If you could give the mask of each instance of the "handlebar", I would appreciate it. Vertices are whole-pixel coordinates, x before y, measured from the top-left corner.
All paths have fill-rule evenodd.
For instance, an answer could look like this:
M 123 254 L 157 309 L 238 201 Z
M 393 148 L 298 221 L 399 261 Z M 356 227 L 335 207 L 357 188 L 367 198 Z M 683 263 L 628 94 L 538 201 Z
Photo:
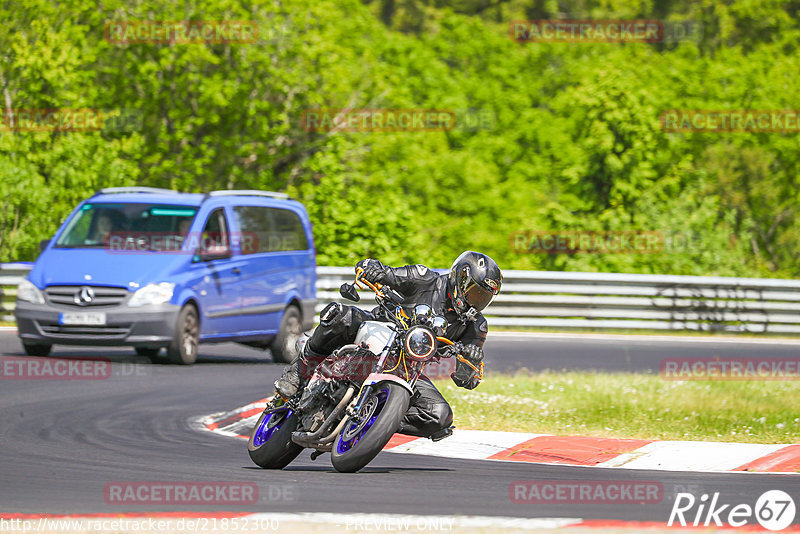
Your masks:
M 457 360 L 465 364 L 469 367 L 472 368 L 478 380 L 483 380 L 484 364 L 482 360 L 478 366 L 475 365 L 460 354 L 458 352 L 454 352 L 453 355 Z M 454 346 L 456 343 L 446 338 L 442 337 L 437 337 L 437 341 L 446 344 L 444 345 Z
M 403 297 L 398 293 L 387 286 L 377 283 L 373 283 L 363 278 L 364 269 L 357 267 L 354 284 L 343 284 L 340 289 L 340 294 L 357 302 L 358 296 L 354 289 L 354 286 L 360 289 L 370 289 L 381 299 L 385 299 L 389 298 L 399 304 L 403 302 Z M 481 361 L 478 368 L 459 354 L 454 354 L 457 359 L 465 363 L 474 370 L 479 379 L 483 379 L 483 371 L 484 365 Z M 437 341 L 448 346 L 454 346 L 456 343 L 445 337 L 441 336 L 437 336 Z
M 383 285 L 379 283 L 373 283 L 363 278 L 364 270 L 360 267 L 356 269 L 356 276 L 353 284 L 343 284 L 340 288 L 340 294 L 345 297 L 355 301 L 360 300 L 354 288 L 363 289 L 369 289 L 376 293 L 376 295 L 382 299 L 388 299 L 397 304 L 401 304 L 405 300 L 403 296 L 391 288 L 387 285 Z
M 354 283 L 359 289 L 367 289 L 360 284 L 364 283 L 369 289 L 372 289 L 375 293 L 380 294 L 383 287 L 383 285 L 377 282 L 373 284 L 362 277 L 364 269 L 360 267 L 356 268 L 356 273 Z
M 372 290 L 378 298 L 379 303 L 386 311 L 391 311 L 382 301 L 385 299 L 393 300 L 398 305 L 403 302 L 404 298 L 398 293 L 390 288 L 389 286 L 378 283 L 373 283 L 363 278 L 364 269 L 357 266 L 354 284 L 343 284 L 340 288 L 340 294 L 346 298 L 357 302 L 359 298 L 355 288 Z M 457 360 L 464 363 L 473 369 L 478 379 L 482 380 L 483 376 L 484 364 L 482 360 L 477 367 L 460 354 L 456 353 L 455 356 Z M 437 341 L 448 346 L 454 346 L 456 343 L 446 337 L 440 336 L 436 336 Z M 405 314 L 401 309 L 403 316 L 408 318 Z M 405 322 L 401 321 L 402 325 L 405 326 Z
M 382 299 L 388 299 L 400 305 L 404 300 L 403 296 L 386 285 L 381 284 L 377 282 L 373 283 L 363 278 L 364 269 L 357 266 L 355 277 L 353 284 L 343 284 L 340 288 L 340 294 L 345 297 L 357 302 L 359 299 L 358 295 L 354 289 L 356 287 L 363 290 L 368 289 L 372 290 L 376 295 Z M 444 337 L 437 337 L 438 341 L 447 345 L 454 345 L 454 342 Z M 403 317 L 408 318 L 404 312 Z

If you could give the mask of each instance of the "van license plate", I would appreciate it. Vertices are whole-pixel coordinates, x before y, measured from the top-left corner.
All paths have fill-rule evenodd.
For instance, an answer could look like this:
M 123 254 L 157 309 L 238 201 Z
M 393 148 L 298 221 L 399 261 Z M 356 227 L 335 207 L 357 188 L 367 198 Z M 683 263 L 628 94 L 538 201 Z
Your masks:
M 61 313 L 59 316 L 59 324 L 64 325 L 90 325 L 97 326 L 106 324 L 106 314 L 102 312 L 71 312 L 67 313 Z

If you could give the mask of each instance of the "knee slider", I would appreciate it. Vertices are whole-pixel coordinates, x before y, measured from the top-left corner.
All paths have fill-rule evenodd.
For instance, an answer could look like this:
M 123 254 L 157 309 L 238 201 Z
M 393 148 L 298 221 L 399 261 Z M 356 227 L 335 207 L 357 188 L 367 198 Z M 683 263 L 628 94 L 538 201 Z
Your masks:
M 447 404 L 437 404 L 432 407 L 432 415 L 434 416 L 437 423 L 441 428 L 449 427 L 453 421 L 453 413 L 451 407 Z

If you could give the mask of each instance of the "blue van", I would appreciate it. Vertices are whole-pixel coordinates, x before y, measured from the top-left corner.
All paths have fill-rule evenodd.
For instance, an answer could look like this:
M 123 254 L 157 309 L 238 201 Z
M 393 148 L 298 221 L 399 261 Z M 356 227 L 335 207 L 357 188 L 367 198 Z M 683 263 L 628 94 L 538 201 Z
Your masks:
M 194 364 L 200 342 L 234 342 L 270 349 L 276 361 L 289 362 L 294 356 L 296 339 L 313 325 L 315 312 L 316 257 L 311 224 L 304 206 L 281 193 L 262 191 L 216 191 L 201 195 L 144 187 L 105 188 L 76 207 L 51 240 L 43 243 L 42 251 L 28 277 L 19 285 L 15 312 L 19 335 L 27 355 L 47 356 L 53 345 L 133 346 L 138 354 L 156 360 L 163 347 L 169 363 Z

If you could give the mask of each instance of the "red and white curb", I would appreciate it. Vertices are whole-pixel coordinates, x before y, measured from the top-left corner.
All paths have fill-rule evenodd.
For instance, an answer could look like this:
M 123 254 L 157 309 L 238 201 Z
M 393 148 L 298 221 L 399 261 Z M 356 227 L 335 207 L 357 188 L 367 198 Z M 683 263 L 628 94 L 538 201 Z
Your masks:
M 40 514 L 0 513 L 0 525 L 7 526 L 6 531 L 36 532 L 191 532 L 206 531 L 221 532 L 228 531 L 251 532 L 296 532 L 299 524 L 311 527 L 318 525 L 328 533 L 334 528 L 346 531 L 405 532 L 428 531 L 456 532 L 460 530 L 501 532 L 517 530 L 548 530 L 568 528 L 634 529 L 638 531 L 657 529 L 679 529 L 683 531 L 709 531 L 709 526 L 668 526 L 666 522 L 563 518 L 528 518 L 481 516 L 382 514 L 289 513 L 213 512 L 189 511 L 170 512 L 108 513 L 87 515 L 73 514 Z M 711 531 L 764 531 L 759 524 L 748 524 L 740 527 L 714 526 Z M 781 532 L 800 532 L 800 525 L 790 525 Z
M 540 434 L 456 429 L 452 436 L 435 443 L 428 439 L 395 434 L 385 448 L 385 452 L 415 454 L 464 459 L 522 462 L 608 468 L 677 471 L 732 472 L 750 472 L 800 474 L 800 444 L 763 444 L 681 441 L 661 441 L 548 435 Z M 257 421 L 268 399 L 262 399 L 228 412 L 221 412 L 195 418 L 192 422 L 194 428 L 236 438 L 248 439 L 250 431 Z

